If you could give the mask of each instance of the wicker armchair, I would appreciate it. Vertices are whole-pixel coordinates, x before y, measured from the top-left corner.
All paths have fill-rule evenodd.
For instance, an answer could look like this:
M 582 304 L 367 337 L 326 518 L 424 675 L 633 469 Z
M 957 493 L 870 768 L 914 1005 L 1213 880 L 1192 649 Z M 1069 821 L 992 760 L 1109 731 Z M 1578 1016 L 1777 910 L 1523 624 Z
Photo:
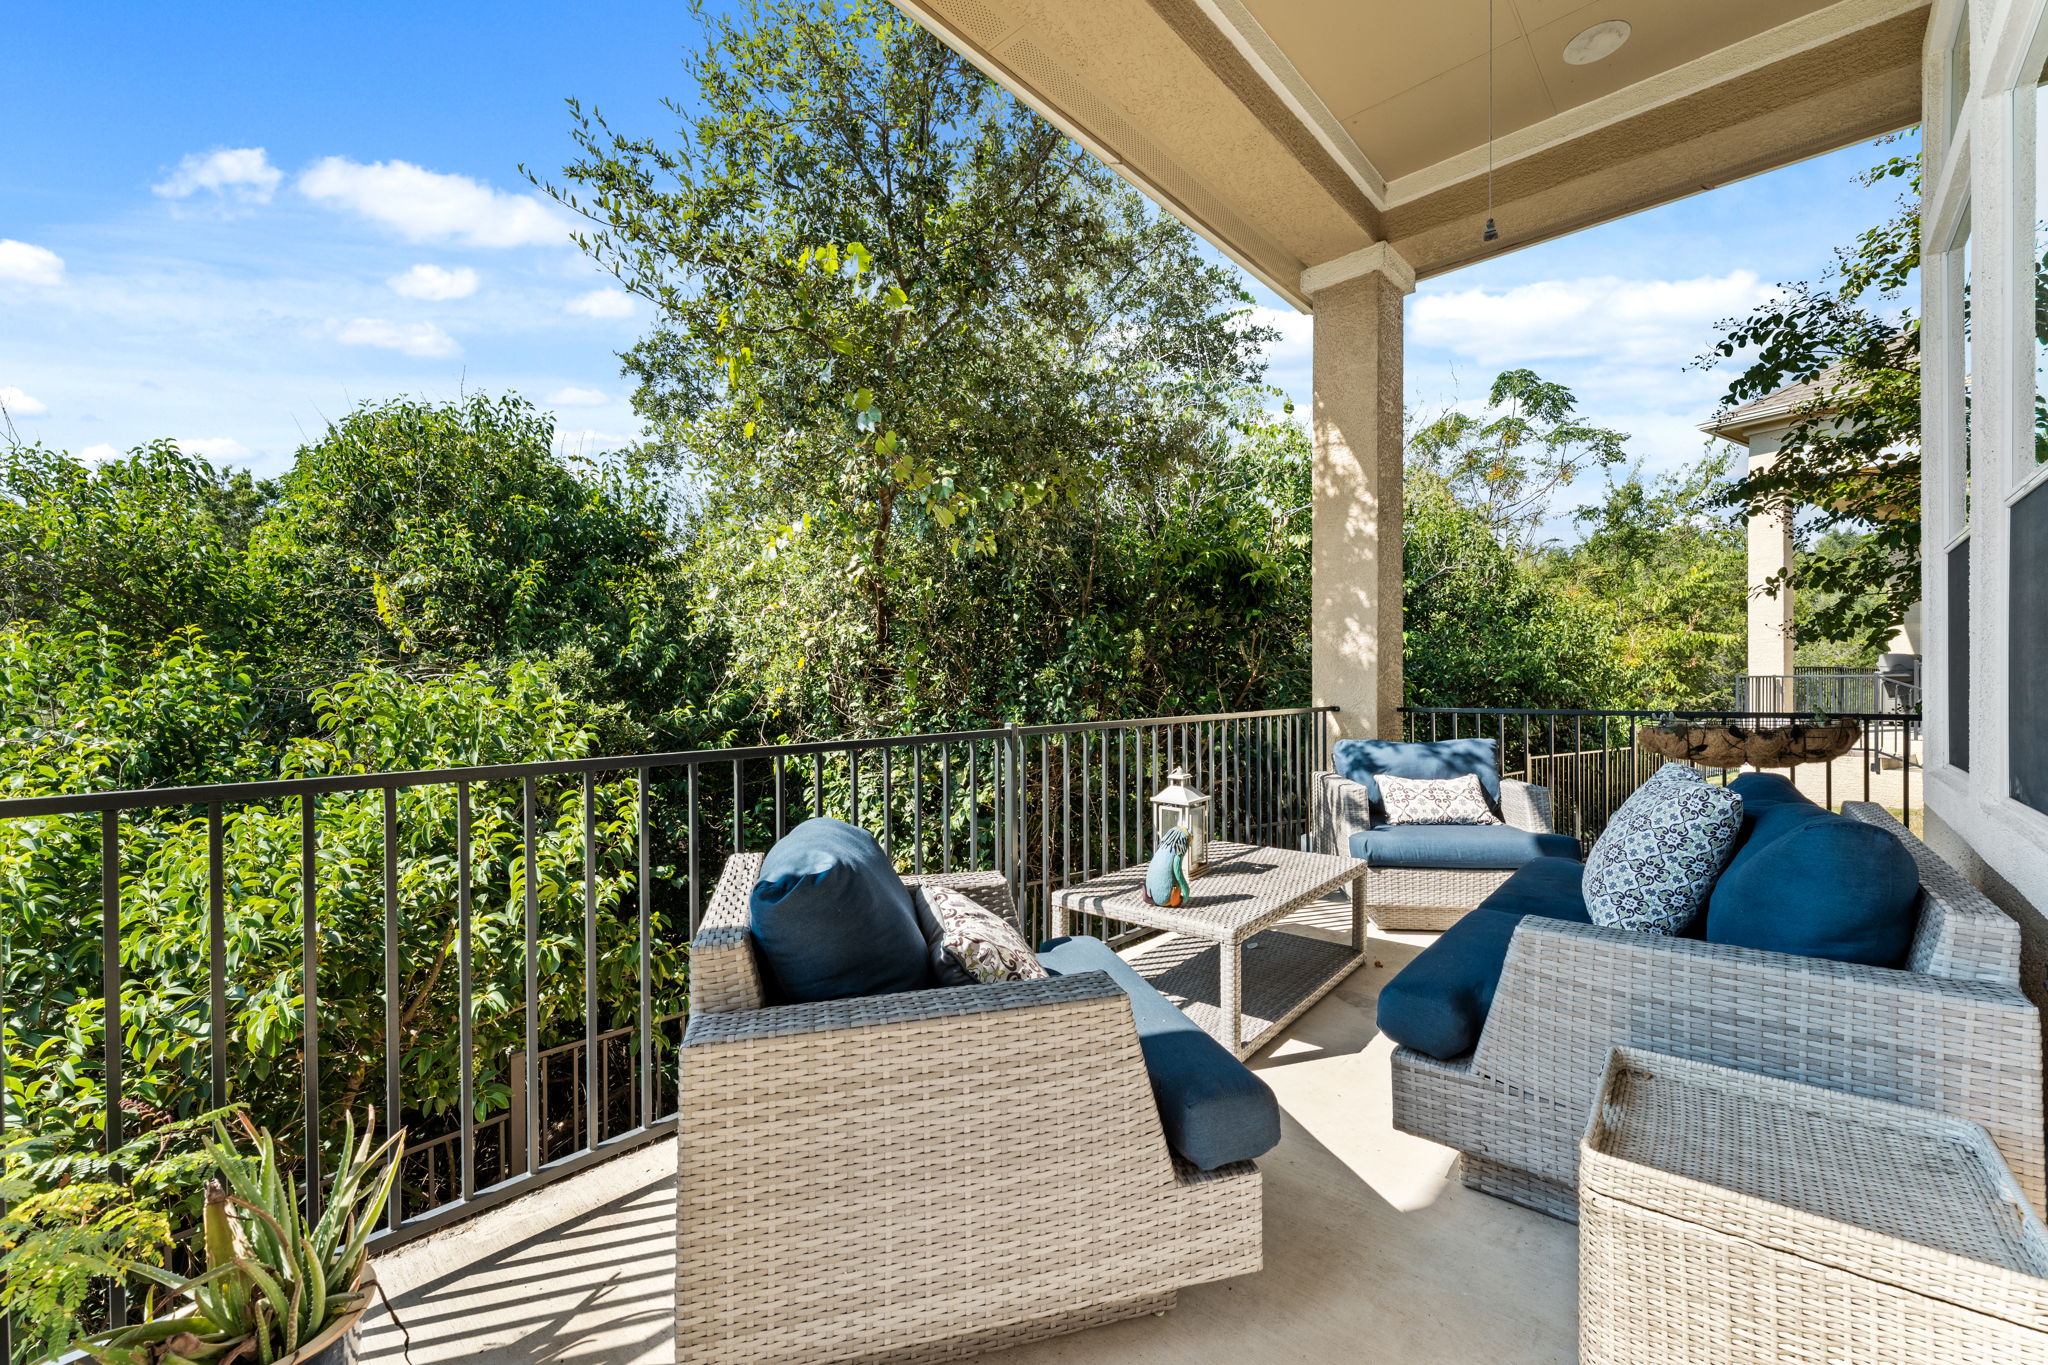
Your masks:
M 691 950 L 691 1009 L 683 1044 L 678 1206 L 677 1347 L 679 1363 L 944 1361 L 1171 1307 L 1178 1286 L 1250 1273 L 1261 1268 L 1261 1174 L 1249 1161 L 1203 1174 L 1173 1157 L 1164 1140 L 1126 995 L 1103 973 L 766 1008 L 747 930 L 747 902 L 762 856 L 741 854 L 728 863 Z M 912 879 L 952 885 L 1014 917 L 1003 875 L 974 873 Z
M 1393 1115 L 1396 1128 L 1460 1150 L 1465 1185 L 1567 1219 L 1575 1219 L 1579 1142 L 1613 1048 L 1636 1048 L 1934 1110 L 1983 1124 L 2037 1210 L 2044 1202 L 2043 1058 L 2040 1013 L 2019 988 L 2019 926 L 1881 809 L 1853 802 L 1844 813 L 1893 831 L 1919 863 L 1924 907 L 1906 968 L 1889 970 L 1529 916 L 1516 929 L 1481 1037 L 1470 1056 L 1447 1063 L 1402 1047 L 1393 1056 Z
M 1382 929 L 1392 932 L 1442 932 L 1511 878 L 1514 869 L 1372 867 L 1365 876 L 1363 894 L 1369 918 Z M 1373 819 L 1365 787 L 1334 772 L 1320 771 L 1313 774 L 1311 823 L 1313 851 L 1341 855 L 1348 854 L 1352 835 L 1372 829 Z M 1547 788 L 1503 777 L 1500 796 L 1501 812 L 1506 824 L 1533 833 L 1551 833 L 1551 798 Z

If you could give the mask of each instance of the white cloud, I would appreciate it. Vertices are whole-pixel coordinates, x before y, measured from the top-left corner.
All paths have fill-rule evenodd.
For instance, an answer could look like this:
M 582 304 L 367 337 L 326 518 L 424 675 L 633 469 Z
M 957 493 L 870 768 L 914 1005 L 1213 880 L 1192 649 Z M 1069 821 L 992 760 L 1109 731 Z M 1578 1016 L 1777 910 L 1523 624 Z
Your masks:
M 98 443 L 87 447 L 77 453 L 77 458 L 88 464 L 96 464 L 118 458 L 122 453 L 110 444 Z
M 268 162 L 266 149 L 259 147 L 244 148 L 218 148 L 203 154 L 187 154 L 168 179 L 151 187 L 154 193 L 165 198 L 185 199 L 205 189 L 224 200 L 246 203 L 268 203 L 282 178 L 282 172 Z
M 404 273 L 388 278 L 387 283 L 395 291 L 407 297 L 430 300 L 448 300 L 466 297 L 474 293 L 479 285 L 478 273 L 470 267 L 445 268 L 429 264 L 417 264 Z
M 1624 361 L 1633 353 L 1689 357 L 1707 346 L 1716 320 L 1746 311 L 1773 292 L 1752 270 L 1735 270 L 1726 275 L 1670 280 L 1634 280 L 1608 276 L 1540 281 L 1496 291 L 1480 290 L 1419 294 L 1410 315 L 1412 341 L 1418 345 L 1439 347 L 1489 366 L 1525 364 L 1553 358 L 1595 356 Z
M 21 417 L 35 417 L 47 415 L 48 409 L 46 404 L 14 386 L 0 386 L 0 403 L 11 415 Z
M 57 254 L 45 248 L 12 239 L 0 238 L 0 282 L 53 286 L 62 282 L 65 262 Z
M 402 324 L 376 318 L 357 318 L 339 327 L 334 335 L 343 344 L 364 345 L 396 350 L 415 357 L 433 358 L 453 356 L 461 352 L 458 343 L 437 325 L 429 322 Z
M 355 212 L 399 233 L 409 241 L 452 241 L 475 247 L 503 247 L 568 244 L 568 227 L 558 211 L 534 197 L 503 192 L 467 176 L 434 172 L 401 160 L 363 164 L 337 155 L 313 163 L 296 180 L 299 191 L 317 202 Z
M 564 308 L 571 313 L 596 318 L 622 318 L 632 315 L 635 310 L 634 296 L 615 288 L 600 288 L 577 296 L 566 303 Z
M 547 395 L 545 402 L 551 406 L 595 406 L 604 404 L 608 397 L 602 392 L 592 388 L 573 386 L 567 386 Z
M 187 454 L 213 461 L 247 460 L 252 453 L 241 441 L 225 437 L 209 438 L 178 438 L 177 445 Z

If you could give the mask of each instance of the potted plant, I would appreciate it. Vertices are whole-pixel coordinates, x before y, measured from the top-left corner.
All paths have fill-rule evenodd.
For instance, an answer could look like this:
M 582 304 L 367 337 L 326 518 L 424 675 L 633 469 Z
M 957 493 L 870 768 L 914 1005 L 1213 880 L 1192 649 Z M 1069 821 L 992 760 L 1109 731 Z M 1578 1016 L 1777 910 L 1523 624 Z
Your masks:
M 297 1186 L 272 1137 L 239 1112 L 232 1115 L 254 1148 L 245 1153 L 217 1117 L 202 1152 L 206 1181 L 196 1273 L 184 1276 L 144 1259 L 144 1247 L 160 1256 L 169 1221 L 122 1185 L 61 1185 L 37 1194 L 9 1214 L 12 1225 L 30 1230 L 8 1240 L 9 1300 L 32 1294 L 31 1306 L 49 1309 L 57 1320 L 44 1331 L 46 1350 L 67 1344 L 108 1365 L 339 1365 L 353 1358 L 354 1339 L 375 1287 L 365 1248 L 385 1206 L 403 1151 L 403 1130 L 373 1146 L 374 1110 L 359 1142 L 351 1117 L 346 1120 L 341 1156 L 316 1222 L 305 1219 Z M 152 1286 L 137 1323 L 66 1342 L 61 1325 L 76 1318 L 88 1277 L 139 1278 Z
M 1831 720 L 1818 712 L 1808 720 L 1774 727 L 1748 727 L 1729 722 L 1682 721 L 1668 715 L 1655 724 L 1642 727 L 1637 733 L 1637 747 L 1673 761 L 1690 762 L 1715 769 L 1789 767 L 1805 763 L 1830 761 L 1850 751 L 1863 735 L 1861 723 L 1851 720 Z

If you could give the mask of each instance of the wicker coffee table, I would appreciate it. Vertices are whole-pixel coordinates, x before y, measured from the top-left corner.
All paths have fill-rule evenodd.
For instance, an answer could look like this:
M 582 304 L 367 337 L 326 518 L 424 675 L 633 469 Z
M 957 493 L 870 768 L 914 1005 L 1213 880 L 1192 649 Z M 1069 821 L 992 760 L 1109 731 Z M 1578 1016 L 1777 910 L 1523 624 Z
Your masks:
M 1214 841 L 1210 846 L 1208 870 L 1192 880 L 1191 901 L 1174 909 L 1147 904 L 1143 895 L 1144 865 L 1128 867 L 1054 894 L 1051 933 L 1065 935 L 1073 915 L 1093 916 L 1176 935 L 1140 950 L 1129 958 L 1135 970 L 1240 1058 L 1247 1057 L 1323 996 L 1364 960 L 1366 921 L 1362 892 L 1367 863 L 1352 858 Z M 1347 887 L 1349 891 L 1349 943 L 1332 942 L 1272 927 Z

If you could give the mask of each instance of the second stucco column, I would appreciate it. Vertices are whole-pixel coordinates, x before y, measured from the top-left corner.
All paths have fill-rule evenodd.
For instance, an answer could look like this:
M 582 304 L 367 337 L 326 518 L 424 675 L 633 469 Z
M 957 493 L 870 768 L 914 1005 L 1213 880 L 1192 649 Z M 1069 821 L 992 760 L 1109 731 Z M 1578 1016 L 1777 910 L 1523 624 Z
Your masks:
M 1313 306 L 1312 688 L 1315 704 L 1339 706 L 1332 729 L 1337 737 L 1399 737 L 1402 693 L 1403 415 L 1403 307 L 1415 277 L 1401 257 L 1382 245 L 1306 271 L 1301 283 Z

